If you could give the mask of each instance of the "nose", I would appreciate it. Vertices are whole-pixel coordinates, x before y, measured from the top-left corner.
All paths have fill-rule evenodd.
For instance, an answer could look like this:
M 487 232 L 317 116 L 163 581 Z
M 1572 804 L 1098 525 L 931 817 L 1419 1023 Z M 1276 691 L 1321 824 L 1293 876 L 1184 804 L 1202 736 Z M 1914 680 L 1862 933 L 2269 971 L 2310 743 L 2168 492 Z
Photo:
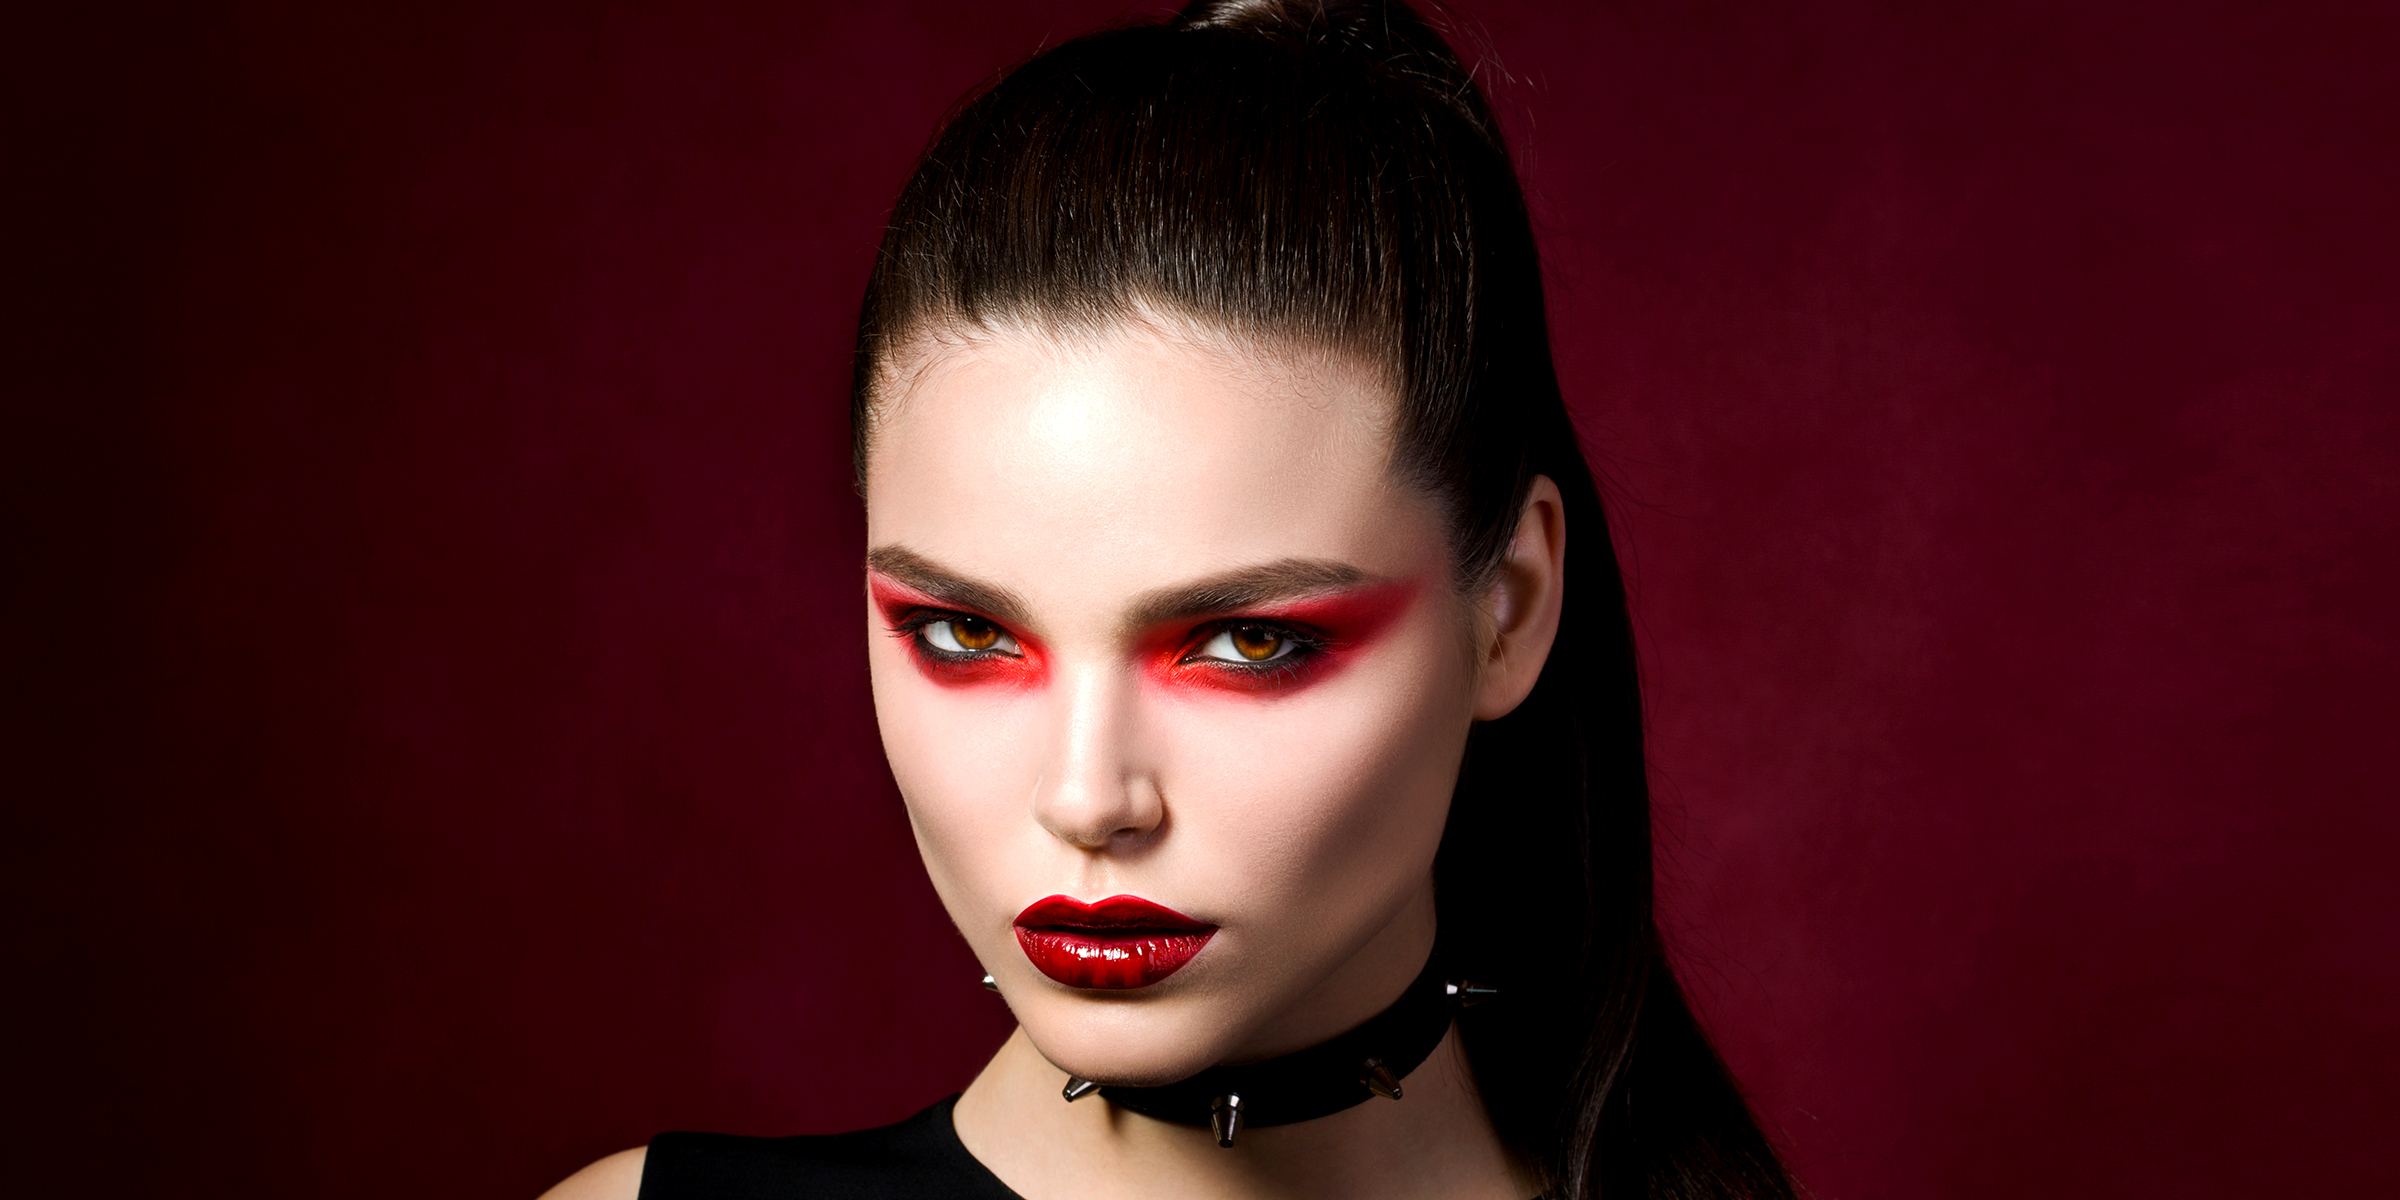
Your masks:
M 1035 817 L 1050 834 L 1078 848 L 1096 852 L 1136 847 L 1156 830 L 1163 819 L 1163 800 L 1155 781 L 1141 763 L 1136 742 L 1137 717 L 1135 688 L 1103 667 L 1073 673 L 1056 692 L 1060 704 L 1034 798 Z

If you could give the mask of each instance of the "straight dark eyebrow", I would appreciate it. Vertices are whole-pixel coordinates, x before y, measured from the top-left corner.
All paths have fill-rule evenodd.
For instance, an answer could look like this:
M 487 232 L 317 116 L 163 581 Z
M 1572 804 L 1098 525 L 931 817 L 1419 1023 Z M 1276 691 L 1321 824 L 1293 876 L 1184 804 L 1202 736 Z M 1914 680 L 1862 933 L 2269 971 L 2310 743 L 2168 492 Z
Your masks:
M 1128 618 L 1129 627 L 1139 629 L 1166 622 L 1220 614 L 1369 581 L 1368 574 L 1351 565 L 1330 560 L 1292 558 L 1234 571 L 1217 577 L 1146 593 L 1137 599 Z
M 1010 589 L 960 576 L 905 548 L 895 545 L 872 548 L 867 557 L 868 568 L 929 596 L 943 606 L 988 617 L 1018 629 L 1028 627 L 1028 606 Z

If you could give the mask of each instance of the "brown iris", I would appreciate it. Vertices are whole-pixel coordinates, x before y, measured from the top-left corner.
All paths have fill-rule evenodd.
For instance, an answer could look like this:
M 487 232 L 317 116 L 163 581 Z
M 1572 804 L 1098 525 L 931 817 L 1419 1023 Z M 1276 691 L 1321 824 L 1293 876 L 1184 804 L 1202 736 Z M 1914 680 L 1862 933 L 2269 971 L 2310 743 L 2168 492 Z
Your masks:
M 961 616 L 951 619 L 950 624 L 953 636 L 957 644 L 965 650 L 978 651 L 989 649 L 996 645 L 1001 636 L 999 628 L 991 622 L 972 617 Z
M 1283 646 L 1285 639 L 1274 630 L 1260 626 L 1238 626 L 1228 631 L 1231 644 L 1245 659 L 1256 661 L 1270 658 Z

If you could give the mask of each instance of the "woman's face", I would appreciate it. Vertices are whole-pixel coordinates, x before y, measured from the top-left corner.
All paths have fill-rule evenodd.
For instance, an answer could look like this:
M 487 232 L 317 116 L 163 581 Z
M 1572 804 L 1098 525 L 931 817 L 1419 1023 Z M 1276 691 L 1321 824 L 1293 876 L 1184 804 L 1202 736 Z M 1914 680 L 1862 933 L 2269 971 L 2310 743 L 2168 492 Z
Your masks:
M 1433 938 L 1432 864 L 1476 702 L 1476 614 L 1456 596 L 1438 512 L 1388 471 L 1394 399 L 1382 373 L 1346 357 L 1279 354 L 1172 326 L 1133 323 L 1073 341 L 1022 330 L 923 343 L 887 379 L 867 475 L 870 661 L 883 740 L 935 888 L 1038 1050 L 1066 1072 L 1107 1082 L 1166 1082 L 1216 1062 L 1271 1056 L 1334 1036 L 1387 1004 L 1422 964 Z

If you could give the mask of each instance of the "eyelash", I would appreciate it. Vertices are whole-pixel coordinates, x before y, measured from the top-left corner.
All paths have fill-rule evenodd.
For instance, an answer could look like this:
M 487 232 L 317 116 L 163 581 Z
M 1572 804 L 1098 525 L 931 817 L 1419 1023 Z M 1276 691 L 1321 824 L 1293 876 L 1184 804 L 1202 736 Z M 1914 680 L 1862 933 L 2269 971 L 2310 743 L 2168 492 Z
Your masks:
M 1177 659 L 1176 666 L 1203 665 L 1210 669 L 1236 673 L 1257 682 L 1272 682 L 1298 676 L 1306 665 L 1328 649 L 1327 641 L 1320 636 L 1281 622 L 1251 618 L 1218 620 L 1201 627 L 1185 640 L 1185 649 Z M 1241 628 L 1265 629 L 1291 645 L 1291 651 L 1271 660 L 1257 662 L 1244 662 L 1212 657 L 1199 657 L 1197 652 L 1222 633 Z
M 1013 641 L 1021 641 L 1003 625 L 971 614 L 951 610 L 915 609 L 903 615 L 889 629 L 894 636 L 907 639 L 915 651 L 929 661 L 945 666 L 960 666 L 996 660 L 1020 660 L 1024 655 L 995 649 L 961 652 L 945 650 L 932 645 L 923 631 L 934 624 L 972 619 L 992 625 Z
M 1176 666 L 1202 665 L 1206 668 L 1245 676 L 1256 682 L 1271 682 L 1299 675 L 1304 666 L 1329 649 L 1325 638 L 1282 622 L 1256 619 L 1224 619 L 1201 626 L 1184 639 L 1184 648 L 1176 659 Z M 929 660 L 946 666 L 970 664 L 998 659 L 1018 659 L 1023 655 L 996 650 L 957 652 L 934 647 L 923 633 L 929 626 L 947 621 L 987 619 L 951 610 L 915 609 L 904 615 L 889 628 L 893 635 L 910 640 L 913 649 Z M 1266 629 L 1290 644 L 1292 650 L 1274 659 L 1255 663 L 1199 656 L 1198 651 L 1220 634 L 1239 628 Z

